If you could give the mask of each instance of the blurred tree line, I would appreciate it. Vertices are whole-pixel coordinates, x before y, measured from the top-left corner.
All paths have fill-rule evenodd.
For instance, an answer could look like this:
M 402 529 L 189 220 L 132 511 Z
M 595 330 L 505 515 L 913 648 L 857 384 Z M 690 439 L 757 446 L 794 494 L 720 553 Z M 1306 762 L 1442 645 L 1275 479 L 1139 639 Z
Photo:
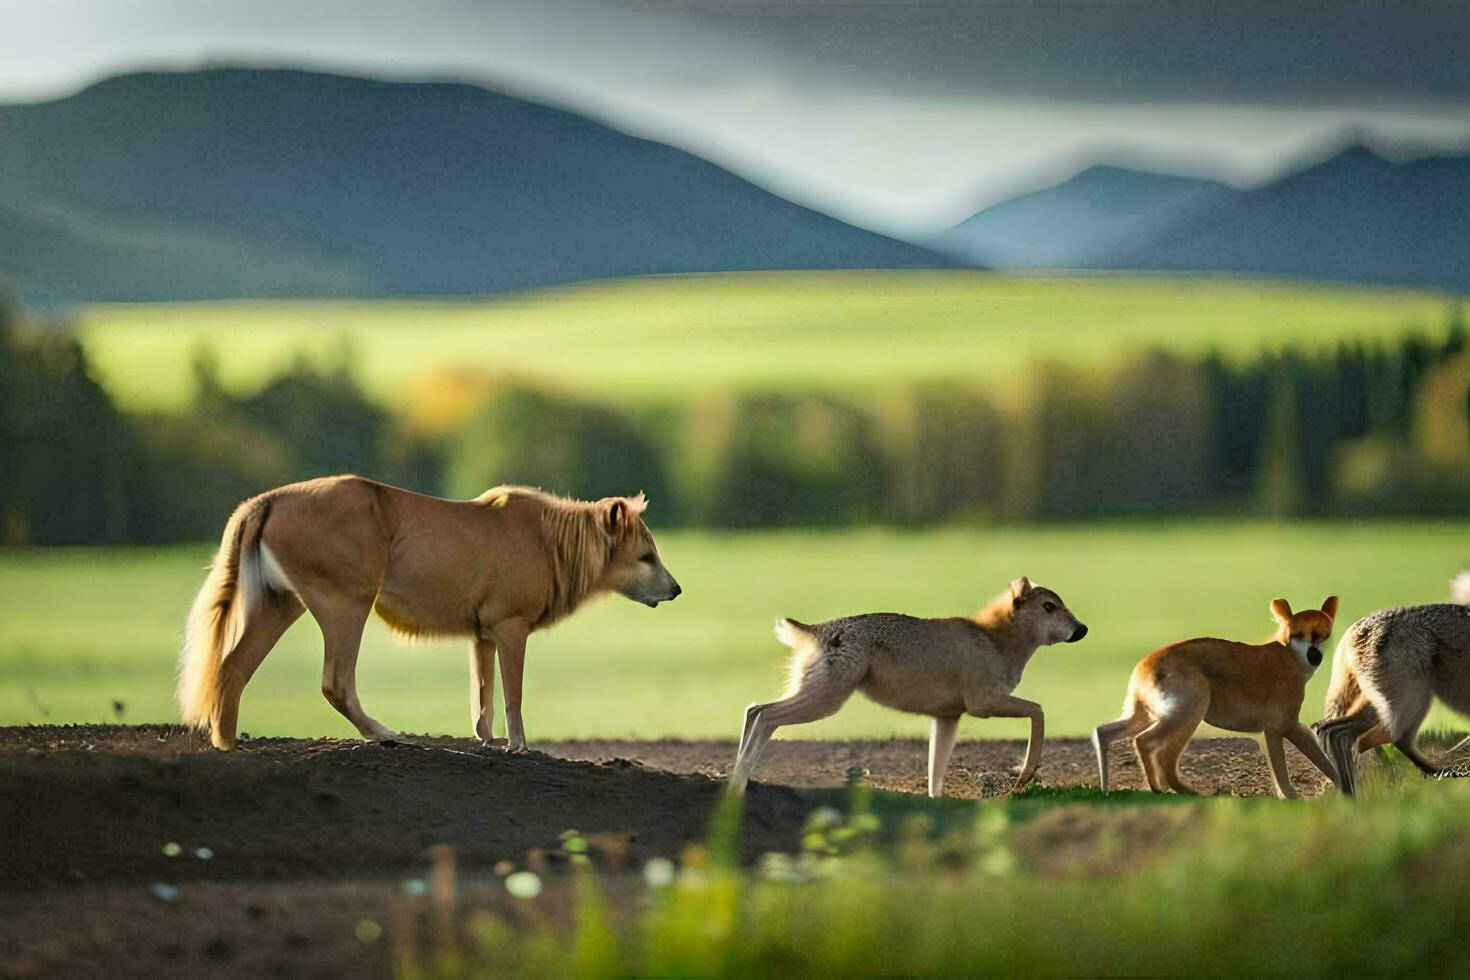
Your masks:
M 1001 388 L 942 384 L 900 386 L 848 400 L 820 394 L 719 391 L 692 395 L 683 403 L 628 408 L 540 384 L 451 369 L 420 379 L 394 413 L 370 401 L 353 378 L 350 347 L 325 368 L 301 359 L 253 392 L 227 391 L 207 350 L 196 354 L 194 404 L 185 414 L 128 414 L 119 410 L 89 374 L 84 350 L 64 329 L 28 326 L 13 307 L 0 305 L 0 540 L 10 544 L 146 542 L 213 538 L 236 502 L 272 486 L 323 474 L 354 472 L 428 492 L 468 498 L 499 482 L 520 482 L 583 498 L 647 490 L 659 523 L 735 528 L 997 519 L 1021 521 L 1157 514 L 1300 516 L 1465 513 L 1470 488 L 1470 359 L 1462 315 L 1457 311 L 1439 337 L 1409 336 L 1395 343 L 1344 343 L 1331 350 L 1283 349 L 1245 361 L 1147 351 L 1102 371 L 1042 362 Z

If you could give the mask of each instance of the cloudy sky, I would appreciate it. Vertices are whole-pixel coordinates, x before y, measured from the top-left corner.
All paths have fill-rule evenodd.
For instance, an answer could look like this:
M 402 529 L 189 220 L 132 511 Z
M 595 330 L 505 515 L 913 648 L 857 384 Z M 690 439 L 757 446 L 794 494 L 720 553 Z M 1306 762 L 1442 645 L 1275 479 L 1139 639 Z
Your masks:
M 106 75 L 147 67 L 191 67 L 210 62 L 305 66 L 394 78 L 460 78 L 574 109 L 627 130 L 691 149 L 791 198 L 870 227 L 920 238 L 1012 193 L 1053 183 L 1092 162 L 1134 164 L 1253 185 L 1330 151 L 1351 129 L 1398 156 L 1470 145 L 1470 3 L 1433 0 L 1372 4 L 1325 0 L 1148 0 L 913 0 L 624 0 L 238 0 L 0 0 L 0 100 L 53 98 Z

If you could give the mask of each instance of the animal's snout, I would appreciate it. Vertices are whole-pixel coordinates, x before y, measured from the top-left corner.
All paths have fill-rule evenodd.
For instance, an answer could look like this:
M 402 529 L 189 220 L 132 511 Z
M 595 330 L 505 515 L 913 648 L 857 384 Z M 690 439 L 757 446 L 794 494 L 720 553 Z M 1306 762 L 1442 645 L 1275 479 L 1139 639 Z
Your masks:
M 671 584 L 671 589 L 669 597 L 669 601 L 678 598 L 682 593 L 682 589 L 676 581 L 672 581 Z
M 1323 654 L 1320 648 L 1313 646 L 1308 649 L 1307 658 L 1311 666 L 1316 667 L 1322 663 L 1323 659 Z
M 1074 643 L 1083 639 L 1088 634 L 1088 628 L 1085 624 L 1079 623 L 1077 627 L 1067 642 Z

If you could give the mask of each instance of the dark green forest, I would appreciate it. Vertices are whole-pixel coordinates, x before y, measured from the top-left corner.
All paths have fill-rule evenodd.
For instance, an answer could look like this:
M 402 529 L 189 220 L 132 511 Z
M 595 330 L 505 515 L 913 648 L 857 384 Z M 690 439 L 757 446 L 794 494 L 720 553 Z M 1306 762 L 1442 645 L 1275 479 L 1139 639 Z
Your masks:
M 0 304 L 0 539 L 9 544 L 145 543 L 213 538 L 236 503 L 269 487 L 324 474 L 352 472 L 432 493 L 465 497 L 501 482 L 525 483 L 582 498 L 645 490 L 656 501 L 659 524 L 723 528 L 1074 519 L 1155 515 L 1305 516 L 1464 513 L 1470 494 L 1470 361 L 1462 312 L 1453 310 L 1442 330 L 1387 344 L 1343 343 L 1331 348 L 1267 350 L 1246 362 L 1143 350 L 1100 372 L 1038 362 L 1000 391 L 952 384 L 897 387 L 847 400 L 817 393 L 708 392 L 673 405 L 628 408 L 583 399 L 527 382 L 497 381 L 449 431 L 423 432 L 389 408 L 369 400 L 354 379 L 350 348 L 327 370 L 301 360 L 253 392 L 221 387 L 209 350 L 196 351 L 194 405 L 182 415 L 132 414 L 120 410 L 90 374 L 85 350 L 62 325 L 30 323 L 12 304 Z

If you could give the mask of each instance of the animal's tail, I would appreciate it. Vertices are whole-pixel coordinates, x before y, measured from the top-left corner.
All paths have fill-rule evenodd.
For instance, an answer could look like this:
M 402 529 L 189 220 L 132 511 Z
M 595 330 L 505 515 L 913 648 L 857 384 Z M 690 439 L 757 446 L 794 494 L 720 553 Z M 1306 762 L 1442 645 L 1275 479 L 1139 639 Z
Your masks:
M 775 620 L 775 635 L 781 643 L 792 649 L 815 640 L 810 627 L 793 619 L 782 617 Z
M 259 496 L 240 504 L 226 524 L 219 549 L 188 616 L 180 659 L 177 697 L 186 725 L 208 729 L 220 699 L 221 666 L 227 649 L 237 641 L 250 607 L 264 595 L 265 586 L 259 554 L 261 529 L 268 509 L 268 499 Z
M 1451 602 L 1463 605 L 1470 605 L 1470 570 L 1462 570 L 1451 582 Z
M 812 668 L 820 659 L 822 651 L 821 643 L 812 631 L 812 627 L 789 618 L 778 618 L 775 623 L 775 633 L 779 641 L 791 649 L 791 655 L 788 667 L 788 680 L 784 697 L 790 697 L 800 690 Z

